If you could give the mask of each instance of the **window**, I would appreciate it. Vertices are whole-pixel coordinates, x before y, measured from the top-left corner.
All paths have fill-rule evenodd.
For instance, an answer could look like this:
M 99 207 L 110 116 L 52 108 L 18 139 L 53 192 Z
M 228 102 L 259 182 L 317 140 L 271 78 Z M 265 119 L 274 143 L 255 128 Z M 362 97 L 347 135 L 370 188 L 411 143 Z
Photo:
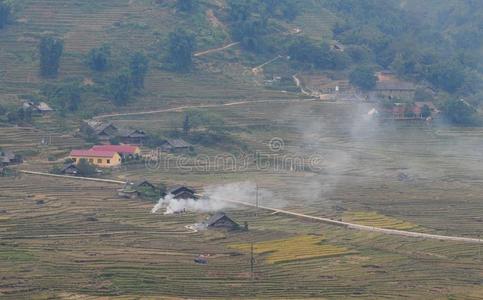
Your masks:
M 110 164 L 110 159 L 107 159 L 107 164 Z
M 93 159 L 89 159 L 89 162 L 92 163 L 93 163 Z
M 77 158 L 72 158 L 73 162 L 77 162 Z
M 98 159 L 97 162 L 99 164 L 103 163 L 102 162 L 102 159 Z

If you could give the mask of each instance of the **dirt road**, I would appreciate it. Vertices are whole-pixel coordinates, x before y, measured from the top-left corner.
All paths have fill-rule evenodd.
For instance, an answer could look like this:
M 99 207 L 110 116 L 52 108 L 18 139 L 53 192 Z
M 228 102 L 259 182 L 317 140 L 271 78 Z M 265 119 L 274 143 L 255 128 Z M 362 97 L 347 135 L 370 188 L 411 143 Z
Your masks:
M 263 206 L 257 206 L 254 204 L 236 201 L 226 201 L 231 203 L 271 211 L 274 213 L 284 214 L 290 216 L 318 221 L 329 224 L 343 227 L 355 230 L 385 234 L 397 236 L 410 237 L 426 239 L 461 242 L 468 243 L 483 243 L 483 239 L 465 237 L 455 236 L 449 236 L 406 231 L 381 228 L 369 226 L 334 220 L 327 218 L 320 217 L 279 209 Z M 19 172 L 32 175 L 55 177 L 77 180 L 85 180 L 121 184 L 126 184 L 122 181 L 104 179 L 75 177 L 71 176 L 48 174 L 50 173 L 35 172 L 20 170 Z
M 235 43 L 231 43 L 222 47 L 218 48 L 211 49 L 199 52 L 193 54 L 194 57 L 198 57 L 206 55 L 211 53 L 218 52 L 222 51 L 235 46 L 239 44 L 241 42 L 233 42 Z
M 272 102 L 276 103 L 287 102 L 292 102 L 313 101 L 317 99 L 283 99 L 279 100 L 251 100 L 232 102 L 217 104 L 192 105 L 187 105 L 165 109 L 146 111 L 142 112 L 120 113 L 109 114 L 99 115 L 92 118 L 97 120 L 116 117 L 145 115 L 162 113 L 169 112 L 181 112 L 189 109 L 204 108 L 208 108 L 225 107 L 243 105 L 257 103 L 263 103 Z

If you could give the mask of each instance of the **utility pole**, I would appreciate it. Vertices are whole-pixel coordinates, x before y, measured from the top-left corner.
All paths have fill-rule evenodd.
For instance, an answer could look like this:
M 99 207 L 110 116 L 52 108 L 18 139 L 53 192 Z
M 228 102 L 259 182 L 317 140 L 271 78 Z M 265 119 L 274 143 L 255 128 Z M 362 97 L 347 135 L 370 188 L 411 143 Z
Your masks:
M 254 246 L 252 241 L 251 245 L 251 249 L 250 253 L 251 253 L 250 257 L 251 275 L 251 280 L 253 281 L 255 276 L 254 275 L 254 261 L 255 263 L 254 256 Z
M 481 235 L 478 235 L 478 241 L 479 239 L 478 246 L 478 259 L 481 263 L 481 243 L 482 245 L 481 241 L 482 243 L 481 239 Z

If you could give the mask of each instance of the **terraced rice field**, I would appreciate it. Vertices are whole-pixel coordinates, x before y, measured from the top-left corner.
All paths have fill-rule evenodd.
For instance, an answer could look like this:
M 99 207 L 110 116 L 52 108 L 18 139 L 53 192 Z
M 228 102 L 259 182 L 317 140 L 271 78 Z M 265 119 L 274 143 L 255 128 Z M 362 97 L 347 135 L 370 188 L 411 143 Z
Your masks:
M 424 241 L 358 232 L 268 213 L 242 209 L 231 209 L 227 212 L 236 221 L 249 223 L 250 230 L 246 232 L 202 231 L 194 233 L 185 229 L 185 225 L 196 223 L 208 216 L 203 214 L 190 214 L 170 216 L 150 213 L 152 203 L 115 198 L 116 185 L 23 175 L 16 178 L 0 178 L 0 203 L 2 220 L 0 224 L 0 298 L 5 299 L 28 299 L 115 296 L 130 298 L 141 297 L 228 298 L 294 298 L 309 297 L 334 299 L 356 297 L 376 298 L 380 297 L 435 298 L 450 297 L 476 299 L 481 292 L 481 279 L 482 265 L 478 263 L 478 246 L 449 242 Z M 254 280 L 250 273 L 250 255 L 245 251 L 234 251 L 231 245 L 249 245 L 251 241 L 256 245 Z M 208 266 L 196 265 L 192 260 L 199 254 L 208 255 Z M 311 255 L 310 259 L 293 259 L 296 247 L 302 248 L 300 253 Z M 278 249 L 289 247 L 294 250 L 284 252 L 264 254 L 272 245 Z M 339 255 L 348 251 L 352 253 L 345 255 Z
M 412 230 L 416 229 L 417 225 L 407 222 L 386 216 L 380 214 L 375 212 L 349 212 L 344 214 L 343 220 L 349 222 L 353 222 L 357 224 L 376 227 L 383 228 L 401 230 Z
M 271 240 L 254 244 L 253 245 L 253 252 L 259 254 L 266 254 L 266 261 L 269 263 L 277 263 L 290 262 L 309 259 L 326 257 L 330 257 L 346 255 L 352 253 L 351 251 L 345 248 L 323 243 L 323 238 L 316 236 L 299 236 L 288 239 L 278 240 Z M 252 244 L 236 244 L 229 247 L 246 252 L 250 252 L 252 248 Z

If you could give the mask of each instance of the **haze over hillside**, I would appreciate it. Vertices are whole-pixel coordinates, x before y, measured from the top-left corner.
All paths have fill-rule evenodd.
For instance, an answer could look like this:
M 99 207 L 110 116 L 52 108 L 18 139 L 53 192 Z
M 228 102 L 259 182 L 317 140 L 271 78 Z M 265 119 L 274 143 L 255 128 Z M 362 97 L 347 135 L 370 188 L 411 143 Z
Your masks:
M 0 299 L 303 299 L 482 299 L 483 193 L 483 119 L 481 107 L 483 97 L 483 1 L 475 0 L 0 0 Z

